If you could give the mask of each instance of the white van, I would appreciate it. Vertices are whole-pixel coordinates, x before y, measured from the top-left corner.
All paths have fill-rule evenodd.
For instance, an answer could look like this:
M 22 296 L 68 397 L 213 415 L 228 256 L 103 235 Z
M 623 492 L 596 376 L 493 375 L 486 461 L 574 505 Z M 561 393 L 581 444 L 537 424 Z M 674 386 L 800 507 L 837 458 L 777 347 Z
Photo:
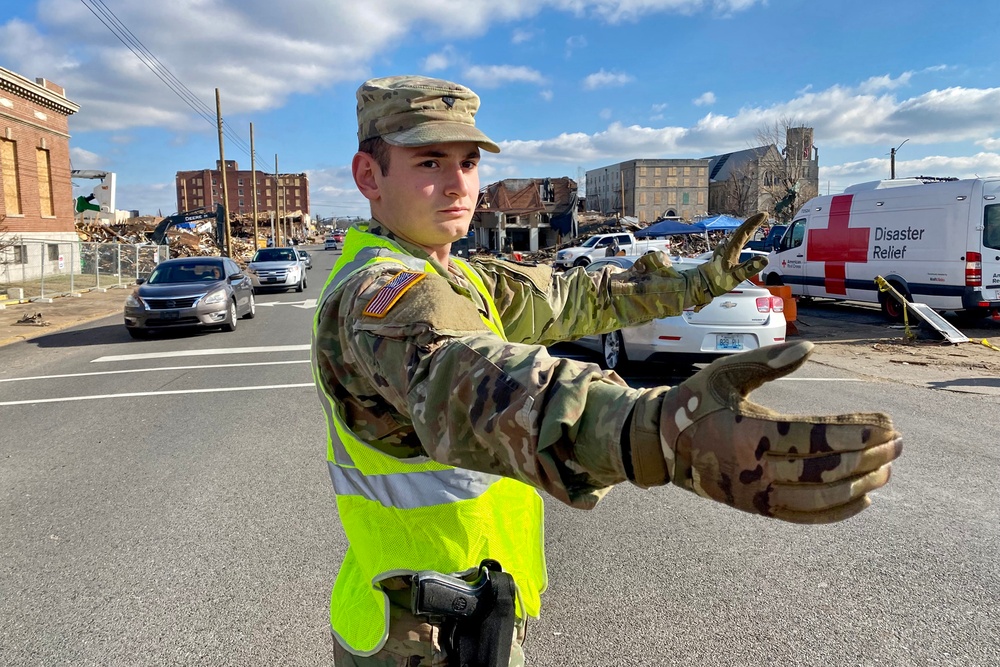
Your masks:
M 880 303 L 886 316 L 899 320 L 903 314 L 897 302 L 878 291 L 873 279 L 879 274 L 910 299 L 940 311 L 957 311 L 971 318 L 984 317 L 1000 307 L 1000 191 L 1000 178 L 953 180 L 914 178 L 870 182 L 849 187 L 844 194 L 814 197 L 803 206 L 789 226 L 761 275 L 766 285 L 791 285 L 793 295 Z

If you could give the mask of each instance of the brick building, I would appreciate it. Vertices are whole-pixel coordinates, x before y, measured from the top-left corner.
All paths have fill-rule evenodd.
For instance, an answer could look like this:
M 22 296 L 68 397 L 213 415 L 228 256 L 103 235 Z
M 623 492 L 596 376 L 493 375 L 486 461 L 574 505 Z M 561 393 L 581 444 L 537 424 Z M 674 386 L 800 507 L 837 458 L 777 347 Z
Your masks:
M 256 178 L 258 213 L 262 219 L 269 219 L 272 213 L 277 217 L 298 217 L 309 213 L 309 194 L 308 175 L 304 173 L 281 173 L 277 175 L 261 171 L 240 170 L 237 163 L 232 160 L 226 160 L 226 176 L 230 213 L 242 216 L 253 216 L 253 179 Z M 217 159 L 215 170 L 177 171 L 175 182 L 177 190 L 177 212 L 185 212 L 200 208 L 213 209 L 217 203 L 223 203 L 223 190 L 221 182 L 221 164 Z
M 652 222 L 666 218 L 693 220 L 706 214 L 708 210 L 708 159 L 636 159 L 586 171 L 586 192 L 588 208 L 609 216 L 615 214 L 637 218 L 641 222 Z
M 42 78 L 32 81 L 0 66 L 0 167 L 3 187 L 0 196 L 0 246 L 4 247 L 2 261 L 4 270 L 13 264 L 40 268 L 43 262 L 59 263 L 62 255 L 68 255 L 69 245 L 80 240 L 75 231 L 73 196 L 70 169 L 68 117 L 79 110 L 79 106 L 67 99 L 63 88 Z M 44 251 L 47 260 L 40 256 Z

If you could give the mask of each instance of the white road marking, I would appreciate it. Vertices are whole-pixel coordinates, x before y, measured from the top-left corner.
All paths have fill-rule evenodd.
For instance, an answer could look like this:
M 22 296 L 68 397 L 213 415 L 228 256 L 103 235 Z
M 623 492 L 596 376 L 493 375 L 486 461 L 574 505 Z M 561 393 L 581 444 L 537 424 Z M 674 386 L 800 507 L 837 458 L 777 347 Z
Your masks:
M 302 345 L 286 345 L 232 348 L 221 348 L 198 350 L 185 350 L 105 356 L 92 360 L 91 363 L 97 363 L 168 358 L 192 356 L 202 356 L 263 353 L 306 351 L 312 349 L 310 344 Z
M 317 303 L 317 299 L 313 298 L 311 299 L 306 299 L 302 301 L 292 302 L 283 301 L 262 303 L 262 302 L 256 303 L 257 307 L 266 307 L 287 305 L 303 309 L 315 309 Z
M 157 391 L 78 396 L 0 402 L 0 407 L 47 403 L 84 401 L 91 400 L 156 396 L 210 393 L 219 393 L 243 391 L 302 388 L 308 387 L 314 388 L 315 384 L 311 382 L 294 384 L 215 388 L 180 390 Z
M 161 367 L 134 369 L 94 372 L 11 378 L 0 378 L 0 383 L 5 382 L 58 379 L 118 374 L 124 374 L 165 371 L 212 369 L 223 368 L 237 368 L 259 366 L 294 364 L 309 364 L 309 359 L 297 360 L 260 362 L 252 362 L 237 364 L 217 364 Z

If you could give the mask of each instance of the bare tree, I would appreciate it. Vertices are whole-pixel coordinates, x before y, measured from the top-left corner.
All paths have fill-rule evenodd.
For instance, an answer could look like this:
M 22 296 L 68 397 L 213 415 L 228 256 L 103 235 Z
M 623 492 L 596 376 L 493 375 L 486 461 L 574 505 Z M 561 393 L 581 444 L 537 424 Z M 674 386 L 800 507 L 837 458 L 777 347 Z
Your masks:
M 768 206 L 777 221 L 789 222 L 802 203 L 818 194 L 818 176 L 814 171 L 816 166 L 813 156 L 814 149 L 811 129 L 788 117 L 780 117 L 772 123 L 763 126 L 754 134 L 759 146 L 775 146 L 778 152 L 769 152 L 761 158 L 759 165 L 760 192 L 768 201 Z
M 756 166 L 752 163 L 748 162 L 731 169 L 729 174 L 722 186 L 720 199 L 716 202 L 715 211 L 739 217 L 744 217 L 757 212 L 758 204 Z

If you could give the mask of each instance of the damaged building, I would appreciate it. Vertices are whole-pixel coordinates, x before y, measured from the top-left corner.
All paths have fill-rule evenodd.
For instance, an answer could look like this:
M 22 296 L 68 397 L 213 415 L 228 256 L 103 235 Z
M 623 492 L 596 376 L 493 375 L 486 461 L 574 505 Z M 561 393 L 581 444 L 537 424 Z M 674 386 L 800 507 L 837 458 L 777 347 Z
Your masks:
M 562 238 L 574 236 L 577 231 L 578 186 L 575 181 L 567 177 L 553 178 L 523 178 L 507 179 L 488 185 L 481 191 L 477 209 L 472 221 L 471 246 L 493 252 L 535 252 L 541 247 L 558 245 Z

